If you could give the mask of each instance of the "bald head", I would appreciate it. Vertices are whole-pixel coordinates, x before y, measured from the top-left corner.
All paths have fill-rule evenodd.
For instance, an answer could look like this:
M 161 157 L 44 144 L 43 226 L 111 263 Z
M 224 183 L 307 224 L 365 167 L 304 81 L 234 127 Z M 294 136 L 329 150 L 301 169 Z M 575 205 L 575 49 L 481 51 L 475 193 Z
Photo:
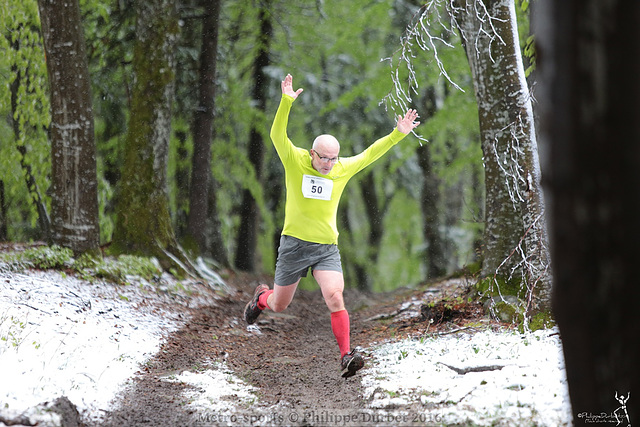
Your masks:
M 329 174 L 337 161 L 339 154 L 340 146 L 338 140 L 331 135 L 323 134 L 316 138 L 313 143 L 311 152 L 313 168 L 322 174 L 325 175 Z
M 312 148 L 321 152 L 324 152 L 325 148 L 328 151 L 339 151 L 340 147 L 338 140 L 334 136 L 327 134 L 323 134 L 316 137 L 313 143 Z

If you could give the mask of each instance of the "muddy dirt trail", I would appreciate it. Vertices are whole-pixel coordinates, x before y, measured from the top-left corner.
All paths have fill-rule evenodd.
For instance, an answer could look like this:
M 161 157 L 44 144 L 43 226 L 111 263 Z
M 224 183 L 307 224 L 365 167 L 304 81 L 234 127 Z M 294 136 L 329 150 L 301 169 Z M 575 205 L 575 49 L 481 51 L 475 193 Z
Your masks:
M 338 348 L 330 326 L 330 315 L 319 291 L 298 291 L 290 307 L 284 313 L 263 312 L 256 327 L 247 328 L 242 316 L 245 303 L 250 299 L 257 282 L 235 283 L 236 293 L 219 299 L 216 306 L 200 308 L 184 314 L 192 316 L 186 326 L 171 335 L 156 355 L 143 366 L 130 385 L 116 402 L 117 409 L 107 414 L 102 426 L 161 426 L 218 425 L 208 414 L 198 413 L 189 407 L 183 393 L 190 385 L 162 380 L 185 371 L 195 371 L 216 362 L 224 362 L 239 378 L 257 388 L 257 399 L 250 407 L 238 408 L 238 414 L 263 415 L 262 422 L 270 420 L 269 416 L 286 417 L 289 419 L 271 419 L 274 425 L 314 425 L 304 414 L 334 413 L 347 410 L 353 413 L 365 407 L 359 375 L 346 379 L 341 377 Z M 352 335 L 352 346 L 369 344 L 376 334 L 363 319 L 372 312 L 371 306 L 380 303 L 358 292 L 346 292 L 345 299 L 351 315 Z

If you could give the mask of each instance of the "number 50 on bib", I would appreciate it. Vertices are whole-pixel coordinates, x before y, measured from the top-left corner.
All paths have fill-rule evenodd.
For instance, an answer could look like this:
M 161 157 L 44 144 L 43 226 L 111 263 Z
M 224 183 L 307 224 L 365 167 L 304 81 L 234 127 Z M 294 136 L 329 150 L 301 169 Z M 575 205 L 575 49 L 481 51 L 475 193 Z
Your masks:
M 307 198 L 330 201 L 333 187 L 333 182 L 332 180 L 320 177 L 308 175 L 303 175 L 302 186 L 302 192 L 304 197 Z

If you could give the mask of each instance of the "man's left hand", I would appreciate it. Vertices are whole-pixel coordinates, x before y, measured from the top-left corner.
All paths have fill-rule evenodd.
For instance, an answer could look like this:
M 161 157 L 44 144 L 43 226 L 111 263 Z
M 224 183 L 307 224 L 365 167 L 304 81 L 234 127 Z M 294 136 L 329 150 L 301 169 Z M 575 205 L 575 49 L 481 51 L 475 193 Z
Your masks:
M 409 133 L 416 127 L 421 123 L 414 120 L 418 117 L 417 110 L 408 109 L 404 117 L 400 115 L 398 117 L 397 126 L 397 130 L 405 134 Z

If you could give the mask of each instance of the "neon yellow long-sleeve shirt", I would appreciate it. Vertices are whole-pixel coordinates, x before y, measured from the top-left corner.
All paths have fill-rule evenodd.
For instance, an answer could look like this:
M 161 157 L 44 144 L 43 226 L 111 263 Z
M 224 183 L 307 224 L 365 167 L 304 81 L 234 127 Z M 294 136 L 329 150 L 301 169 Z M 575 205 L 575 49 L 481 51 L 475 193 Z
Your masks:
M 337 211 L 341 195 L 350 178 L 383 155 L 393 146 L 405 137 L 405 134 L 395 129 L 388 135 L 376 141 L 360 154 L 350 157 L 341 157 L 328 175 L 322 175 L 313 168 L 309 151 L 295 146 L 287 136 L 287 128 L 289 113 L 294 100 L 290 95 L 283 95 L 272 126 L 270 136 L 285 170 L 286 198 L 284 227 L 282 233 L 306 241 L 325 244 L 337 244 L 339 233 L 337 227 Z

